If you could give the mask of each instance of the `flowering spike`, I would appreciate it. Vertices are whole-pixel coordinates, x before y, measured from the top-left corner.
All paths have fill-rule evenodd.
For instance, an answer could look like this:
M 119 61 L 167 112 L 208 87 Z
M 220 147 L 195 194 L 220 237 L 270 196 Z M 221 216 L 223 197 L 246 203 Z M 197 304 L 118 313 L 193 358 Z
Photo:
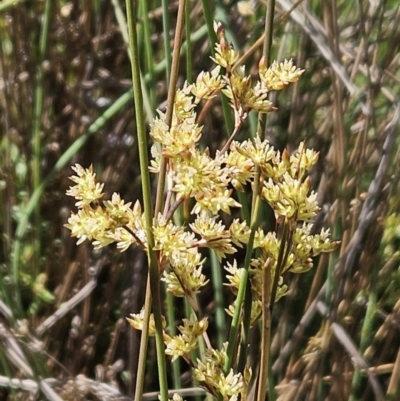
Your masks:
M 257 250 L 246 271 L 239 261 L 232 258 L 226 264 L 226 285 L 236 296 L 246 276 L 251 287 L 251 301 L 250 324 L 255 324 L 262 314 L 263 306 L 262 296 L 264 270 L 268 267 L 271 273 L 271 287 L 275 283 L 274 293 L 276 302 L 289 291 L 284 279 L 287 272 L 302 273 L 313 267 L 313 256 L 333 250 L 338 244 L 330 240 L 329 229 L 312 234 L 312 221 L 319 209 L 308 171 L 318 160 L 318 153 L 301 143 L 298 150 L 291 155 L 286 149 L 281 154 L 268 141 L 256 136 L 251 140 L 235 141 L 234 137 L 250 112 L 268 113 L 276 109 L 268 99 L 270 90 L 280 90 L 298 80 L 305 70 L 298 69 L 290 59 L 267 66 L 264 57 L 259 61 L 259 79 L 247 74 L 244 66 L 236 66 L 240 54 L 227 41 L 222 23 L 214 23 L 217 39 L 214 62 L 218 65 L 209 72 L 200 72 L 194 84 L 185 82 L 182 88 L 176 90 L 171 123 L 166 121 L 166 115 L 160 110 L 151 125 L 150 136 L 156 142 L 151 149 L 150 172 L 160 173 L 162 162 L 168 158 L 166 184 L 172 202 L 165 205 L 165 213 L 155 217 L 151 227 L 159 269 L 167 291 L 177 297 L 186 297 L 195 312 L 199 311 L 196 295 L 209 281 L 204 271 L 205 260 L 201 248 L 210 248 L 220 261 L 249 244 L 251 230 L 244 220 L 230 218 L 231 208 L 242 206 L 234 196 L 234 189 L 242 191 L 253 186 L 256 178 L 260 182 L 261 197 L 273 210 L 279 224 L 286 224 L 292 232 L 286 240 L 274 232 L 266 232 L 260 227 L 255 232 L 253 248 Z M 102 200 L 104 184 L 98 183 L 92 166 L 86 169 L 76 164 L 73 169 L 76 174 L 71 179 L 75 184 L 66 193 L 75 198 L 78 210 L 69 217 L 67 226 L 79 244 L 86 240 L 91 241 L 96 249 L 114 243 L 121 252 L 136 244 L 148 251 L 147 230 L 139 201 L 126 203 L 117 192 L 108 200 Z M 196 361 L 192 360 L 192 352 L 198 346 L 198 337 L 205 336 L 209 321 L 192 317 L 179 326 L 180 334 L 172 337 L 164 331 L 165 352 L 174 360 L 181 356 L 192 365 L 195 378 L 217 398 L 226 401 L 245 399 L 252 371 L 246 368 L 241 373 L 223 368 L 231 359 L 227 354 L 227 343 L 219 350 L 210 348 Z M 228 98 L 235 115 L 235 130 L 230 139 L 215 155 L 208 148 L 200 149 L 199 143 L 203 134 L 203 127 L 198 125 L 196 109 L 202 100 L 210 99 L 221 91 Z M 191 212 L 195 216 L 189 225 L 178 225 L 170 218 L 179 202 L 194 205 Z M 127 318 L 132 327 L 140 330 L 143 326 L 143 311 Z M 150 317 L 150 335 L 155 334 L 154 319 Z M 235 302 L 227 308 L 227 313 L 233 315 L 236 306 Z M 183 401 L 175 393 L 172 401 Z

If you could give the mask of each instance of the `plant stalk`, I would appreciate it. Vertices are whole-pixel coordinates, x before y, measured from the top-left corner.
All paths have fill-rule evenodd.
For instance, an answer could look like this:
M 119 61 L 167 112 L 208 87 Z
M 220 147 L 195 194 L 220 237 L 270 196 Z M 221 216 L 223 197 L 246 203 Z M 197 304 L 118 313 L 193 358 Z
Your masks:
M 148 253 L 150 286 L 153 303 L 153 310 L 156 332 L 156 342 L 158 373 L 160 389 L 160 397 L 161 401 L 168 401 L 168 387 L 166 371 L 166 364 L 161 311 L 160 288 L 160 277 L 156 254 L 154 250 L 154 239 L 152 230 L 153 222 L 153 215 L 151 197 L 148 154 L 147 137 L 144 114 L 143 103 L 141 92 L 140 66 L 139 62 L 136 26 L 136 12 L 135 8 L 136 2 L 133 0 L 126 0 L 127 16 L 129 36 L 129 45 L 131 57 L 132 79 L 136 117 L 137 134 L 139 151 L 139 156 L 142 186 Z M 143 336 L 141 341 L 149 340 Z
M 224 371 L 226 375 L 232 367 L 234 362 L 234 357 L 237 353 L 237 347 L 239 343 L 240 327 L 240 323 L 243 305 L 246 294 L 247 284 L 249 277 L 249 270 L 251 259 L 253 252 L 254 241 L 257 228 L 259 227 L 258 218 L 261 201 L 261 196 L 259 193 L 259 180 L 255 180 L 254 187 L 255 201 L 253 202 L 251 222 L 251 230 L 246 252 L 243 273 L 236 300 L 235 307 L 230 330 L 227 350 L 226 354 L 227 354 L 224 365 Z
M 186 0 L 180 0 L 179 2 L 175 35 L 174 46 L 169 84 L 166 115 L 166 123 L 168 127 L 171 127 L 172 121 L 174 102 L 179 69 L 179 63 L 181 46 L 184 27 L 184 17 Z M 155 209 L 155 217 L 161 212 L 161 206 L 163 202 L 167 163 L 167 159 L 161 154 L 160 163 L 160 169 L 157 186 L 157 193 Z
M 266 398 L 268 378 L 269 374 L 270 356 L 271 318 L 276 290 L 279 278 L 277 265 L 273 282 L 273 287 L 271 293 L 271 281 L 272 277 L 270 264 L 268 260 L 263 271 L 262 306 L 261 349 L 261 355 L 258 382 L 257 401 L 262 401 Z M 275 6 L 275 0 L 268 0 L 266 9 L 264 38 L 263 49 L 263 57 L 268 67 L 271 61 L 271 52 L 273 32 L 273 25 Z M 257 129 L 257 133 L 262 140 L 265 138 L 265 134 L 267 122 L 267 116 L 259 112 Z M 257 172 L 260 171 L 258 167 Z

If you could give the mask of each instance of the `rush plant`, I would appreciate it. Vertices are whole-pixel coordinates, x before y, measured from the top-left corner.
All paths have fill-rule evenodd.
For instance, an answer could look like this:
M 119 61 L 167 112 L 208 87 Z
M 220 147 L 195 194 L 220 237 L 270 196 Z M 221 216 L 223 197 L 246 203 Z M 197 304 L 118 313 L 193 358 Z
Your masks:
M 138 200 L 134 203 L 126 202 L 115 192 L 109 200 L 103 200 L 103 184 L 97 182 L 93 167 L 74 166 L 75 175 L 71 177 L 74 184 L 66 193 L 76 199 L 77 211 L 70 216 L 67 226 L 79 244 L 86 240 L 91 241 L 96 250 L 114 243 L 122 252 L 133 246 L 140 247 L 149 257 L 150 282 L 145 308 L 132 314 L 128 320 L 134 329 L 143 330 L 142 344 L 146 344 L 149 336 L 156 336 L 161 399 L 166 400 L 168 390 L 165 378 L 165 357 L 183 358 L 191 367 L 195 380 L 210 394 L 220 400 L 245 400 L 251 387 L 256 385 L 258 401 L 265 399 L 269 359 L 271 316 L 274 304 L 288 292 L 286 275 L 306 272 L 313 267 L 313 257 L 334 250 L 336 243 L 330 240 L 329 230 L 314 231 L 312 222 L 319 209 L 308 173 L 318 158 L 318 153 L 302 144 L 291 154 L 286 150 L 279 153 L 259 131 L 252 137 L 239 142 L 236 138 L 250 112 L 265 114 L 275 110 L 268 98 L 270 92 L 282 90 L 299 79 L 304 71 L 296 67 L 291 60 L 269 64 L 263 57 L 259 64 L 259 74 L 257 79 L 246 73 L 245 66 L 236 64 L 240 54 L 228 43 L 223 26 L 217 22 L 214 26 L 217 39 L 213 60 L 216 65 L 210 72 L 201 72 L 193 83 L 186 82 L 183 87 L 174 91 L 172 107 L 165 112 L 159 111 L 150 128 L 152 142 L 150 165 L 141 165 L 145 176 L 149 170 L 164 184 L 156 200 L 163 205 L 148 219 L 153 207 L 145 196 L 143 208 Z M 226 283 L 236 300 L 225 308 L 231 319 L 229 334 L 221 349 L 213 347 L 207 333 L 209 322 L 197 296 L 210 281 L 203 269 L 208 262 L 204 248 L 213 252 L 226 272 Z M 197 123 L 197 108 L 220 93 L 227 98 L 234 114 L 234 129 L 224 146 L 213 154 L 199 145 L 204 129 Z M 175 297 L 185 297 L 191 310 L 179 327 L 179 334 L 171 335 L 166 328 L 167 323 L 160 306 L 160 282 L 164 283 L 166 290 Z M 258 325 L 261 329 L 262 337 L 258 376 L 252 380 L 252 368 L 247 364 L 248 331 Z M 264 202 L 272 209 L 276 219 L 276 228 L 266 232 L 259 220 L 260 208 Z M 251 199 L 250 219 L 240 218 L 235 210 L 243 207 L 237 197 L 240 192 Z M 136 399 L 140 399 L 143 383 L 138 383 Z M 245 249 L 244 259 L 237 256 L 240 249 Z M 200 345 L 204 352 L 193 353 Z M 183 210 L 183 219 L 178 217 L 178 210 Z

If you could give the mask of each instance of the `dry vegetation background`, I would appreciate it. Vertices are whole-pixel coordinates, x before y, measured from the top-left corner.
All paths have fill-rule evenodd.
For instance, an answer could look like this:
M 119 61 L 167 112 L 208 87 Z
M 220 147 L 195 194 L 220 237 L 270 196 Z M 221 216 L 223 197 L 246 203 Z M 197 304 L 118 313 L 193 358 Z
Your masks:
M 72 164 L 94 165 L 100 181 L 105 182 L 106 196 L 118 191 L 128 202 L 140 198 L 139 166 L 131 95 L 130 64 L 117 15 L 126 5 L 118 0 L 0 1 L 0 276 L 0 400 L 117 400 L 134 393 L 139 335 L 128 327 L 124 317 L 142 308 L 147 270 L 145 257 L 133 248 L 122 254 L 111 248 L 93 252 L 90 244 L 77 245 L 63 226 L 75 205 L 66 195 Z M 293 57 L 298 66 L 306 69 L 300 83 L 273 99 L 280 110 L 268 117 L 268 136 L 276 147 L 295 149 L 301 140 L 321 153 L 318 168 L 313 171 L 314 187 L 318 189 L 321 212 L 316 224 L 330 226 L 334 238 L 342 241 L 336 253 L 322 256 L 310 272 L 289 282 L 291 291 L 275 308 L 272 350 L 275 383 L 278 401 L 400 400 L 400 134 L 400 7 L 397 0 L 300 1 L 297 8 L 288 0 L 277 0 L 273 52 L 277 60 Z M 223 20 L 242 54 L 247 54 L 248 71 L 256 72 L 261 48 L 250 49 L 263 32 L 264 2 L 215 1 L 208 2 L 217 18 Z M 148 118 L 166 99 L 163 16 L 159 1 L 146 2 L 150 25 L 149 43 L 153 53 L 152 65 L 146 62 L 143 25 L 139 25 L 143 66 L 149 97 Z M 201 1 L 190 1 L 193 75 L 212 66 Z M 217 100 L 203 120 L 208 147 L 219 148 L 227 137 Z M 146 391 L 158 390 L 154 351 L 150 346 Z M 212 320 L 215 305 L 211 286 L 203 301 Z M 183 386 L 192 387 L 188 368 L 181 364 Z M 177 4 L 173 0 L 169 6 L 172 39 Z M 187 78 L 184 56 L 181 65 L 181 84 Z M 251 123 L 242 130 L 244 138 L 251 128 Z M 247 6 L 251 15 L 242 13 Z M 221 328 L 213 328 L 216 337 Z

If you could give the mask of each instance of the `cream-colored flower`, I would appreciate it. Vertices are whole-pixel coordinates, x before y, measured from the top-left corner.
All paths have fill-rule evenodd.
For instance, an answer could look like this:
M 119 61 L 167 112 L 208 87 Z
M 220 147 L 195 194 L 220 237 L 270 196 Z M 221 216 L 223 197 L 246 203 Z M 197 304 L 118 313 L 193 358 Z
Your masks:
M 229 229 L 231 236 L 232 242 L 238 247 L 243 247 L 242 243 L 243 244 L 247 244 L 248 241 L 250 236 L 250 229 L 247 225 L 245 221 L 240 222 L 237 218 L 231 223 L 231 225 Z
M 198 248 L 194 248 L 185 253 L 182 252 L 178 255 L 174 253 L 173 259 L 168 260 L 171 268 L 164 271 L 162 279 L 167 285 L 167 291 L 177 297 L 182 297 L 186 295 L 192 296 L 192 295 L 197 293 L 201 288 L 207 284 L 209 280 L 207 278 L 202 272 L 202 267 L 204 260 L 202 260 L 201 255 L 198 251 Z
M 96 182 L 96 175 L 93 171 L 93 166 L 91 165 L 88 169 L 84 169 L 81 165 L 77 164 L 71 168 L 78 174 L 76 176 L 72 176 L 69 178 L 77 184 L 77 185 L 71 187 L 67 190 L 66 194 L 73 197 L 79 201 L 76 204 L 77 207 L 81 208 L 97 201 L 102 198 L 103 194 L 102 192 L 104 185 Z
M 290 219 L 294 218 L 300 221 L 309 221 L 315 216 L 319 209 L 316 198 L 316 194 L 312 190 L 310 194 L 311 180 L 306 178 L 303 182 L 297 179 L 293 179 L 288 173 L 285 173 L 281 182 L 276 183 L 270 178 L 264 183 L 264 187 L 262 191 L 263 196 L 273 208 L 276 215 L 285 217 L 286 219 Z
M 211 57 L 212 60 L 217 64 L 225 68 L 228 73 L 232 70 L 231 69 L 239 57 L 239 53 L 234 50 L 233 46 L 228 44 L 225 34 L 225 30 L 223 26 L 220 22 L 214 22 L 214 30 L 217 36 L 218 42 L 215 46 L 215 58 Z
M 219 260 L 223 259 L 228 254 L 233 254 L 237 250 L 233 247 L 230 233 L 221 222 L 214 217 L 210 217 L 203 215 L 196 217 L 195 222 L 189 225 L 193 232 L 200 235 L 201 239 L 198 243 L 198 247 L 208 247 L 214 250 Z
M 275 61 L 273 63 L 269 68 L 266 69 L 265 60 L 261 59 L 259 66 L 259 73 L 261 81 L 265 87 L 268 91 L 273 90 L 280 90 L 286 87 L 290 83 L 296 82 L 305 71 L 298 68 L 294 65 L 292 60 L 284 60 L 284 62 L 279 63 Z
M 224 87 L 224 83 L 220 74 L 221 66 L 217 66 L 210 72 L 200 72 L 196 79 L 196 84 L 192 86 L 191 90 L 192 94 L 196 96 L 196 100 L 197 102 L 203 99 L 210 99 L 216 96 L 216 93 Z
M 232 152 L 236 152 L 247 159 L 252 161 L 256 166 L 260 167 L 262 173 L 264 177 L 269 177 L 273 176 L 274 171 L 273 166 L 279 162 L 279 152 L 276 152 L 267 139 L 263 141 L 257 135 L 253 141 L 249 140 L 246 140 L 241 143 L 235 142 L 232 145 Z
M 134 329 L 142 331 L 143 330 L 144 316 L 144 309 L 142 309 L 139 314 L 130 314 L 131 318 L 126 318 L 129 323 Z M 149 328 L 149 334 L 150 336 L 154 336 L 156 332 L 155 323 L 153 314 L 150 315 Z M 166 321 L 164 317 L 162 317 L 162 327 L 165 328 L 166 326 Z
M 164 335 L 164 341 L 166 345 L 166 349 L 165 351 L 166 355 L 172 356 L 172 361 L 176 360 L 179 357 L 184 357 L 190 359 L 190 353 L 197 348 L 198 344 L 197 337 L 201 336 L 206 330 L 208 326 L 208 321 L 205 317 L 202 320 L 198 321 L 193 318 L 191 319 L 183 319 L 183 326 L 179 326 L 178 329 L 182 334 L 172 337 L 168 336 L 169 335 Z

